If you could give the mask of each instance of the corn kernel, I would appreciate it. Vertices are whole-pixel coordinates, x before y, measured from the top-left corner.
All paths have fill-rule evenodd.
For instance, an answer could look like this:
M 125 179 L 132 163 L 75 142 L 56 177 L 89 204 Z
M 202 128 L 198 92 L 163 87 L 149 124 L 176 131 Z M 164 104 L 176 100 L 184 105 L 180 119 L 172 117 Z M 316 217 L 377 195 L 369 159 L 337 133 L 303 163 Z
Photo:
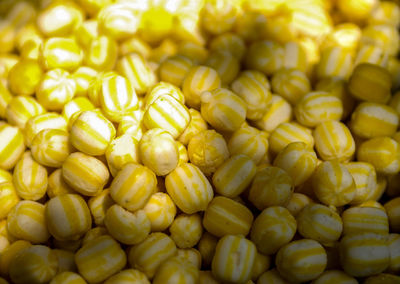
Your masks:
M 76 152 L 69 155 L 62 165 L 62 175 L 65 182 L 75 190 L 81 194 L 87 196 L 94 196 L 98 194 L 103 188 L 107 184 L 109 177 L 109 173 L 107 168 L 101 161 L 94 157 L 85 154 L 80 152 Z
M 182 85 L 182 89 L 185 96 L 185 100 L 187 105 L 192 108 L 199 109 L 201 102 L 201 94 L 206 91 L 211 91 L 221 86 L 221 80 L 217 72 L 213 69 L 209 67 L 203 66 L 193 66 L 187 73 L 183 81 Z
M 396 233 L 400 232 L 400 197 L 398 197 L 392 199 L 384 204 L 384 207 L 387 213 L 389 220 L 389 221 L 391 232 L 396 232 Z
M 75 256 L 75 260 L 79 273 L 90 283 L 102 282 L 125 267 L 127 259 L 125 252 L 121 248 L 119 244 L 115 240 L 106 234 L 105 236 L 101 236 L 95 239 L 78 250 Z
M 337 160 L 322 162 L 316 169 L 312 176 L 312 185 L 314 192 L 317 197 L 323 204 L 337 206 L 342 206 L 349 203 L 353 200 L 356 193 L 356 189 L 353 177 L 344 165 Z
M 261 119 L 255 121 L 255 124 L 258 128 L 268 132 L 271 132 L 281 124 L 285 123 L 290 121 L 292 116 L 292 108 L 290 104 L 283 97 L 276 95 L 272 95 L 267 112 L 263 116 Z
M 215 51 L 210 54 L 205 63 L 208 66 L 216 70 L 221 80 L 221 84 L 230 84 L 237 76 L 239 72 L 240 67 L 240 63 L 233 55 L 228 52 L 219 51 Z
M 179 166 L 166 176 L 165 182 L 166 190 L 178 208 L 187 214 L 192 214 L 200 211 L 204 211 L 213 197 L 213 190 L 211 185 L 199 168 L 194 165 L 189 163 L 186 163 Z
M 389 137 L 377 137 L 368 140 L 364 142 L 358 147 L 357 152 L 357 160 L 370 163 L 376 168 L 377 173 L 390 174 L 397 174 L 400 170 L 400 146 L 396 141 Z
M 289 200 L 285 206 L 291 214 L 292 215 L 295 217 L 300 213 L 302 209 L 306 207 L 308 205 L 313 203 L 313 200 L 305 194 L 294 192 Z
M 70 251 L 59 249 L 53 249 L 53 251 L 56 255 L 58 260 L 58 266 L 57 273 L 60 273 L 68 271 L 74 272 L 76 271 L 76 267 L 74 259 L 74 253 Z
M 291 215 L 287 209 L 279 206 L 272 206 L 262 211 L 254 221 L 250 235 L 252 240 L 257 247 L 258 251 L 263 254 L 268 255 L 276 253 L 281 247 L 290 242 L 296 233 L 297 225 L 295 218 Z
M 384 68 L 374 64 L 367 63 L 363 63 L 358 65 L 354 70 L 350 78 L 348 87 L 351 94 L 356 98 L 361 100 L 366 101 L 377 103 L 386 103 L 390 98 L 391 79 L 388 71 Z
M 284 278 L 290 281 L 303 282 L 315 279 L 324 271 L 327 264 L 327 255 L 324 249 L 317 241 L 309 239 L 304 239 L 291 242 L 282 247 L 278 252 L 275 260 L 278 271 Z
M 282 169 L 286 171 L 291 177 L 293 181 L 293 185 L 297 186 L 304 183 L 311 176 L 315 169 L 317 165 L 317 157 L 314 151 L 308 148 L 306 144 L 302 142 L 292 142 L 279 152 L 273 163 L 273 165 Z
M 235 94 L 227 89 L 222 88 L 218 88 L 208 92 L 203 92 L 201 95 L 201 114 L 206 121 L 217 130 L 231 132 L 237 130 L 242 124 L 245 120 L 246 116 L 247 108 L 245 101 Z
M 189 142 L 187 149 L 189 158 L 192 164 L 196 165 L 204 174 L 209 175 L 215 172 L 220 165 L 229 157 L 229 151 L 226 143 L 222 135 L 214 130 L 205 130 L 203 131 L 196 131 L 197 133 L 193 133 L 193 135 Z M 200 122 L 203 124 L 203 121 Z
M 231 86 L 232 90 L 246 102 L 247 106 L 247 111 L 246 115 L 248 119 L 255 120 L 261 119 L 265 113 L 267 107 L 271 100 L 270 86 L 268 80 L 265 75 L 260 72 L 256 71 L 244 71 L 232 82 Z
M 149 279 L 153 278 L 157 270 L 161 264 L 176 253 L 176 246 L 172 239 L 168 236 L 166 234 L 157 232 L 149 235 L 144 241 L 137 245 L 133 246 L 130 250 L 128 257 L 129 261 L 131 267 L 139 270 L 145 274 Z
M 152 195 L 155 191 L 157 183 L 156 175 L 147 167 L 133 163 L 127 163 L 118 173 L 112 182 L 110 188 L 110 192 L 112 199 L 118 204 L 129 211 L 134 211 L 143 208 Z
M 350 284 L 357 284 L 358 282 L 356 279 L 350 276 L 342 271 L 338 270 L 326 270 L 326 271 L 322 273 L 319 277 L 313 280 L 312 284 L 327 284 L 331 283 Z
M 8 74 L 8 80 L 10 89 L 13 93 L 17 95 L 21 95 L 25 96 L 34 94 L 37 86 L 39 85 L 43 72 L 39 64 L 36 60 L 29 59 L 25 59 L 17 62 L 10 70 Z
M 94 110 L 92 111 L 84 111 L 81 113 L 79 115 L 73 123 L 70 134 L 70 140 L 73 146 L 84 153 L 91 155 L 101 155 L 105 153 L 108 146 L 114 137 L 116 133 L 115 128 L 111 122 L 105 118 L 99 110 Z
M 390 252 L 389 251 L 386 239 L 387 237 L 379 234 L 367 233 L 357 234 L 347 235 L 342 238 L 340 242 L 340 258 L 342 267 L 347 274 L 356 277 L 363 277 L 373 275 L 384 271 L 389 265 Z
M 178 87 L 181 87 L 184 79 L 189 70 L 193 66 L 193 62 L 188 58 L 184 56 L 180 55 L 176 55 L 168 58 L 161 63 L 159 69 L 160 80 L 173 84 Z
M 7 170 L 12 169 L 16 165 L 23 153 L 25 149 L 24 141 L 24 137 L 21 130 L 19 128 L 11 126 L 7 124 L 2 124 L 4 125 L 0 125 L 0 168 Z
M 58 240 L 64 241 L 71 240 L 77 240 L 89 230 L 91 226 L 91 218 L 89 209 L 85 201 L 81 196 L 74 194 L 66 194 L 52 198 L 47 204 L 45 211 L 48 229 L 51 235 Z
M 395 284 L 399 282 L 400 281 L 400 277 L 392 274 L 381 273 L 376 275 L 368 277 L 364 282 L 366 284 L 375 284 L 380 283 Z
M 274 93 L 281 95 L 285 99 L 291 104 L 294 105 L 306 94 L 310 92 L 311 89 L 310 82 L 306 75 L 303 71 L 297 69 L 291 68 L 289 69 L 285 68 L 276 72 L 273 76 L 271 82 Z
M 358 204 L 367 201 L 377 185 L 377 180 L 375 168 L 369 163 L 361 162 L 351 162 L 343 165 L 348 169 L 354 180 L 356 188 L 356 193 L 354 198 L 350 204 Z
M 107 71 L 113 69 L 116 63 L 118 54 L 118 50 L 117 43 L 111 38 L 103 35 L 95 38 L 91 41 L 89 46 L 87 49 L 87 53 L 84 59 L 84 64 L 96 70 L 101 71 Z
M 343 123 L 336 121 L 327 121 L 319 124 L 315 129 L 313 133 L 314 138 L 315 142 L 315 147 L 319 156 L 325 161 L 330 160 L 338 159 L 340 161 L 345 161 L 351 159 L 355 152 L 355 142 L 350 131 Z
M 45 246 L 41 245 L 34 245 L 27 248 L 23 249 L 14 257 L 10 263 L 9 271 L 11 280 L 15 283 L 47 283 L 56 275 L 57 271 L 58 263 L 57 258 L 54 252 L 49 248 Z
M 250 210 L 240 203 L 228 198 L 222 196 L 218 196 L 213 199 L 208 206 L 204 214 L 203 221 L 203 225 L 206 230 L 214 235 L 218 237 L 222 237 L 226 235 L 234 235 L 241 234 L 245 236 L 250 232 L 251 225 L 253 221 L 253 216 Z
M 16 126 L 23 130 L 27 121 L 34 116 L 39 115 L 45 113 L 45 110 L 43 106 L 37 102 L 36 98 L 30 97 L 16 96 L 11 99 L 8 104 L 5 110 L 5 116 L 9 124 Z
M 191 248 L 195 246 L 199 241 L 201 237 L 203 231 L 201 217 L 197 214 L 188 215 L 182 214 L 175 218 L 169 229 L 171 236 L 178 248 Z
M 176 209 L 175 205 L 168 194 L 161 192 L 157 192 L 152 195 L 148 201 L 143 209 L 151 223 L 151 231 L 153 232 L 166 230 L 173 222 L 176 214 Z
M 283 206 L 287 204 L 291 197 L 293 190 L 294 185 L 293 180 L 289 174 L 283 170 L 277 167 L 268 166 L 257 171 L 252 182 L 249 192 L 248 198 L 250 202 L 260 210 L 264 209 L 271 206 Z
M 331 245 L 340 238 L 343 228 L 343 224 L 340 216 L 332 209 L 326 206 L 318 204 L 310 204 L 302 209 L 296 218 L 299 232 L 304 238 L 312 239 L 317 241 L 324 245 Z
M 18 204 L 19 200 L 20 200 L 15 189 L 13 184 L 10 179 L 10 181 L 1 182 L 0 185 L 0 202 L 2 205 L 0 209 L 0 219 L 2 219 L 6 218 L 9 213 L 16 204 Z
M 239 283 L 243 283 L 250 279 L 253 265 L 256 257 L 257 250 L 254 244 L 240 235 L 226 235 L 219 240 L 216 247 L 214 257 L 212 261 L 212 274 L 218 279 L 229 282 Z M 229 257 L 227 256 L 237 255 L 239 257 Z
M 103 283 L 106 284 L 127 284 L 131 283 L 144 284 L 150 284 L 149 280 L 148 279 L 145 274 L 135 269 L 125 269 L 116 274 L 109 278 Z
M 19 202 L 10 212 L 8 215 L 7 224 L 7 228 L 10 233 L 14 236 L 19 239 L 26 240 L 33 243 L 44 243 L 49 239 L 50 235 L 46 225 L 47 225 L 47 221 L 45 217 L 45 206 L 39 203 L 34 201 L 25 200 Z
M 155 84 L 155 75 L 150 68 L 147 63 L 140 55 L 135 53 L 132 53 L 121 58 L 117 61 L 116 70 L 128 79 L 134 88 L 137 94 L 141 95 L 147 92 L 149 88 Z
M 20 251 L 33 245 L 27 241 L 22 240 L 18 240 L 9 245 L 2 254 L 2 256 L 0 259 L 0 271 L 3 276 L 9 275 L 9 269 L 11 261 L 18 255 Z
M 254 162 L 249 157 L 245 155 L 240 154 L 238 155 L 234 155 L 224 162 L 215 172 L 212 179 L 215 190 L 217 193 L 230 198 L 236 197 L 240 195 L 252 181 L 256 173 L 256 166 Z
M 272 269 L 265 272 L 258 278 L 257 283 L 258 284 L 285 284 L 288 282 L 282 278 L 279 273 L 276 269 Z
M 273 74 L 283 67 L 285 52 L 284 47 L 280 44 L 276 42 L 272 41 L 265 40 L 263 41 L 257 41 L 251 44 L 248 49 L 245 57 L 246 67 L 249 69 L 254 69 L 262 72 L 267 75 L 271 75 Z
M 45 129 L 52 129 L 67 130 L 67 123 L 64 117 L 56 113 L 50 112 L 52 113 L 46 113 L 42 114 L 32 117 L 26 122 L 24 131 L 25 131 L 24 135 L 26 146 L 30 147 L 33 140 L 37 134 L 41 131 Z
M 325 121 L 334 120 L 338 121 L 341 119 L 343 112 L 343 106 L 341 100 L 335 96 L 323 91 L 309 93 L 301 98 L 296 105 L 294 112 L 297 121 L 303 125 L 309 127 L 315 127 L 320 123 Z
M 85 284 L 86 282 L 79 274 L 72 272 L 67 271 L 57 274 L 50 282 L 50 284 Z
M 174 139 L 180 136 L 189 124 L 191 119 L 189 111 L 184 104 L 180 102 L 173 97 L 167 94 L 160 94 L 160 96 L 153 101 L 148 107 L 144 114 L 143 119 L 144 126 L 148 129 L 156 128 L 160 128 L 165 130 L 173 136 Z
M 223 33 L 213 38 L 210 42 L 209 47 L 211 51 L 223 51 L 231 53 L 233 56 L 239 60 L 241 60 L 243 57 L 246 49 L 245 44 L 242 38 L 234 33 L 228 32 L 227 33 Z
M 311 130 L 295 122 L 288 122 L 286 123 L 282 123 L 277 126 L 272 132 L 269 137 L 269 146 L 272 153 L 277 154 L 282 150 L 288 145 L 293 142 L 304 142 L 311 149 L 314 145 L 314 139 Z

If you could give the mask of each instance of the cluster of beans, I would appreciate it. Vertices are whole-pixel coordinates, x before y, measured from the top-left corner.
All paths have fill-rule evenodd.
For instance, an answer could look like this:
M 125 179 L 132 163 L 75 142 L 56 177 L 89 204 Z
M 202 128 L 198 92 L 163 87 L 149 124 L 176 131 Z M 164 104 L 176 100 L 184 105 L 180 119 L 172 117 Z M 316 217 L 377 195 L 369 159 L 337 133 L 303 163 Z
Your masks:
M 400 91 L 399 35 L 400 7 L 393 2 L 374 0 L 39 0 L 1 0 L 0 10 L 0 283 L 37 283 L 66 284 L 96 283 L 115 284 L 134 283 L 207 284 L 220 283 L 273 284 L 310 282 L 314 284 L 400 284 Z

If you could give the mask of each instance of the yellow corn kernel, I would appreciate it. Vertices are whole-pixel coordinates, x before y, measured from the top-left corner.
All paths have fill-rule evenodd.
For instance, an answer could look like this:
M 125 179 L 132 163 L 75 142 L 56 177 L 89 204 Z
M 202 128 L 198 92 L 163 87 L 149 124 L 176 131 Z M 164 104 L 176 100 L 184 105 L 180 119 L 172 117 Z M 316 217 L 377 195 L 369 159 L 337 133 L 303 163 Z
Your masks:
M 268 105 L 271 101 L 272 97 L 270 91 L 270 86 L 268 80 L 264 74 L 260 72 L 256 71 L 249 70 L 243 72 L 232 82 L 231 86 L 232 90 L 246 102 L 247 106 L 247 111 L 246 116 L 248 119 L 255 120 L 261 119 L 265 113 Z
M 84 14 L 80 7 L 73 2 L 68 1 L 65 3 L 53 3 L 48 6 L 39 13 L 37 19 L 37 26 L 40 31 L 44 36 L 49 37 L 64 36 L 68 36 L 82 23 L 84 18 Z
M 389 231 L 389 221 L 388 216 L 383 208 L 365 207 L 353 207 L 348 209 L 347 209 L 342 213 L 343 227 L 343 235 L 359 234 L 364 233 L 373 233 L 381 235 L 388 235 Z
M 48 184 L 48 174 L 46 168 L 38 163 L 34 160 L 30 151 L 26 151 L 22 156 L 16 165 L 14 169 L 13 176 L 13 182 L 17 193 L 21 198 L 29 200 L 38 200 L 45 195 Z
M 252 240 L 257 247 L 258 251 L 263 254 L 268 255 L 276 253 L 282 246 L 290 242 L 296 233 L 297 224 L 295 219 L 285 207 L 273 206 L 262 211 L 254 221 L 250 235 Z
M 108 71 L 114 68 L 117 60 L 118 52 L 118 47 L 116 41 L 109 37 L 102 35 L 104 36 L 99 36 L 95 38 L 91 41 L 89 46 L 87 49 L 87 53 L 84 59 L 84 64 L 98 71 Z
M 197 246 L 202 258 L 202 263 L 205 267 L 209 267 L 212 261 L 215 252 L 215 248 L 217 244 L 218 240 L 216 237 L 209 233 L 205 231 L 202 236 Z
M 66 271 L 64 272 L 58 273 L 50 282 L 50 284 L 85 284 L 86 282 L 80 275 L 74 272 Z
M 156 232 L 151 234 L 142 242 L 134 246 L 130 249 L 128 257 L 129 261 L 131 267 L 139 270 L 145 274 L 149 279 L 153 278 L 157 270 L 161 264 L 176 253 L 176 245 L 170 237 L 163 233 Z
M 34 159 L 39 163 L 44 166 L 53 167 L 61 167 L 66 158 L 69 156 L 72 151 L 72 147 L 69 141 L 69 136 L 67 132 L 63 130 L 55 129 L 44 129 L 37 134 L 33 140 L 31 146 L 31 152 Z
M 271 82 L 273 92 L 280 95 L 290 103 L 290 104 L 295 105 L 305 94 L 309 93 L 311 89 L 310 82 L 306 75 L 303 71 L 297 69 L 291 68 L 289 69 L 285 68 L 276 72 L 273 76 Z
M 222 196 L 218 196 L 213 199 L 208 206 L 204 214 L 203 221 L 203 225 L 206 230 L 214 235 L 218 237 L 222 237 L 226 235 L 234 235 L 241 234 L 245 236 L 250 232 L 251 225 L 253 221 L 253 216 L 250 210 L 246 207 L 238 202 L 228 198 Z
M 78 240 L 90 229 L 92 220 L 90 215 L 90 211 L 84 199 L 80 196 L 76 194 L 66 194 L 52 198 L 47 204 L 45 212 L 47 224 L 50 234 L 59 241 Z
M 354 198 L 350 204 L 358 204 L 367 201 L 370 196 L 374 190 L 377 186 L 377 180 L 375 168 L 369 163 L 361 162 L 351 162 L 343 165 L 348 169 L 354 180 L 356 188 L 356 193 Z
M 70 140 L 73 146 L 84 153 L 91 155 L 101 155 L 105 153 L 108 146 L 112 140 L 115 136 L 116 132 L 114 125 L 97 109 L 92 111 L 82 111 L 73 123 L 70 134 Z
M 373 0 L 352 0 L 348 1 L 342 0 L 338 0 L 337 2 L 337 6 L 339 10 L 345 17 L 345 18 L 358 22 L 367 19 L 370 15 L 377 1 Z
M 222 135 L 218 133 L 214 130 L 205 130 L 200 132 L 199 132 L 192 137 L 188 145 L 188 155 L 191 162 L 198 167 L 204 174 L 209 175 L 215 172 L 220 165 L 229 157 L 229 151 L 226 143 Z
M 2 205 L 0 209 L 0 219 L 2 219 L 6 218 L 9 213 L 19 201 L 20 200 L 14 187 L 13 183 L 10 181 L 0 182 L 0 202 Z
M 189 124 L 191 119 L 189 110 L 180 102 L 173 97 L 167 94 L 161 95 L 150 104 L 144 114 L 143 119 L 144 126 L 148 129 L 156 128 L 160 128 L 166 131 L 171 134 L 174 139 L 180 136 Z
M 314 139 L 311 130 L 295 122 L 288 122 L 286 123 L 282 123 L 277 126 L 272 132 L 269 137 L 269 146 L 272 153 L 277 154 L 282 150 L 288 145 L 293 142 L 304 142 L 311 149 L 314 145 Z
M 71 187 L 67 185 L 62 176 L 62 169 L 60 168 L 61 169 L 57 169 L 49 175 L 48 180 L 47 196 L 50 198 L 53 198 L 60 195 L 72 193 L 76 193 L 75 192 Z
M 234 132 L 230 138 L 228 144 L 228 148 L 231 155 L 238 154 L 242 154 L 246 155 L 253 160 L 255 164 L 259 164 L 262 160 L 268 153 L 268 138 L 266 132 L 260 131 L 256 128 L 249 126 L 242 125 L 239 129 Z
M 26 146 L 30 147 L 33 140 L 37 134 L 41 131 L 45 129 L 52 129 L 67 130 L 67 123 L 64 117 L 63 117 L 57 113 L 51 112 L 42 114 L 32 117 L 26 122 L 24 131 L 24 135 Z
M 48 70 L 58 68 L 64 69 L 68 71 L 73 71 L 81 65 L 83 58 L 83 52 L 75 40 L 68 38 L 56 37 L 47 39 L 44 43 L 40 51 L 40 60 L 44 69 Z
M 109 278 L 103 283 L 106 284 L 127 284 L 131 283 L 144 284 L 150 284 L 150 282 L 145 274 L 135 269 L 125 269 L 116 274 Z
M 122 207 L 132 212 L 139 209 L 143 208 L 152 195 L 155 191 L 157 183 L 156 175 L 147 167 L 133 163 L 128 163 L 120 170 L 112 182 L 110 188 L 110 193 L 113 200 Z
M 75 260 L 79 273 L 90 283 L 97 283 L 105 280 L 125 267 L 127 260 L 126 254 L 121 248 L 119 244 L 114 239 L 107 235 L 105 235 L 97 238 L 83 246 L 75 253 Z
M 39 115 L 45 113 L 45 108 L 40 104 L 37 101 L 34 97 L 15 96 L 11 99 L 8 104 L 5 111 L 5 116 L 9 124 L 16 126 L 23 130 L 27 121 L 34 116 Z
M 0 169 L 0 183 L 7 182 L 11 182 L 12 180 L 12 173 L 10 173 L 10 172 L 6 170 Z
M 390 73 L 384 68 L 374 64 L 366 63 L 362 63 L 357 66 L 354 70 L 351 77 L 350 76 L 348 87 L 351 95 L 360 100 L 372 102 L 377 103 L 386 103 L 390 98 L 391 80 Z
M 390 25 L 382 24 L 374 24 L 365 26 L 362 31 L 361 43 L 372 44 L 379 47 L 383 49 L 383 51 L 387 53 L 391 56 L 395 56 L 397 54 L 399 47 L 399 36 L 396 27 Z
M 74 97 L 76 90 L 76 85 L 75 81 L 71 78 L 70 73 L 62 69 L 54 69 L 47 72 L 43 77 L 38 87 L 36 92 L 36 96 L 40 104 L 47 109 L 51 111 L 59 111 L 63 109 L 64 105 L 70 101 Z
M 75 152 L 70 154 L 64 162 L 62 166 L 62 175 L 65 182 L 75 190 L 81 194 L 87 196 L 94 196 L 98 194 L 103 188 L 107 184 L 109 177 L 109 173 L 107 167 L 98 159 L 80 152 Z
M 219 240 L 217 244 L 212 262 L 212 274 L 218 279 L 229 282 L 240 283 L 244 283 L 250 279 L 253 265 L 254 264 L 257 252 L 256 246 L 250 241 L 246 239 L 241 235 L 226 235 Z M 236 254 L 239 257 L 228 257 Z
M 356 277 L 363 277 L 377 274 L 386 270 L 390 262 L 390 254 L 387 242 L 387 236 L 379 234 L 367 233 L 361 233 L 359 234 L 353 234 L 344 236 L 341 240 L 339 250 L 340 254 L 341 264 L 345 272 L 350 275 Z
M 198 65 L 204 63 L 208 56 L 208 51 L 205 46 L 189 41 L 185 41 L 180 44 L 179 43 L 178 51 L 178 55 L 183 56 L 191 60 L 193 65 Z
M 350 276 L 344 272 L 339 270 L 326 270 L 318 277 L 312 281 L 312 284 L 327 284 L 331 283 L 350 284 L 357 284 L 358 282 L 356 279 Z
M 99 226 L 103 226 L 104 224 L 104 220 L 107 210 L 115 203 L 111 197 L 110 195 L 110 191 L 109 189 L 105 189 L 102 191 L 88 200 L 88 205 L 95 224 Z
M 307 181 L 314 171 L 317 165 L 317 157 L 314 151 L 308 147 L 305 143 L 301 142 L 292 142 L 279 152 L 273 163 L 273 165 L 282 169 L 286 171 L 291 177 L 293 181 L 293 185 L 297 186 Z
M 384 207 L 387 213 L 389 221 L 391 232 L 396 232 L 396 233 L 400 232 L 400 197 L 398 197 L 392 199 L 384 204 Z
M 33 95 L 35 92 L 36 88 L 39 84 L 43 73 L 42 69 L 37 61 L 32 59 L 24 59 L 17 62 L 10 70 L 8 74 L 8 79 L 9 87 L 12 92 L 17 95 L 24 95 L 22 96 Z
M 53 250 L 56 254 L 58 261 L 58 266 L 57 273 L 61 273 L 67 271 L 76 271 L 76 267 L 74 259 L 74 253 L 70 251 L 59 249 L 53 249 Z
M 289 200 L 285 206 L 291 214 L 292 215 L 295 217 L 300 213 L 302 209 L 308 205 L 313 203 L 313 200 L 305 194 L 294 192 Z
M 292 115 L 292 108 L 290 104 L 283 97 L 276 95 L 272 95 L 267 112 L 263 116 L 261 119 L 255 121 L 255 124 L 258 128 L 268 132 L 271 132 L 282 123 L 290 122 Z
M 374 65 L 386 68 L 390 59 L 388 53 L 384 51 L 381 47 L 372 44 L 362 43 L 361 43 L 355 58 L 354 62 L 354 66 L 357 66 L 361 64 L 367 63 L 374 64 Z
M 157 192 L 152 194 L 150 198 L 146 204 L 143 209 L 151 223 L 151 232 L 163 231 L 167 229 L 171 225 L 174 220 L 176 213 L 176 207 L 171 198 L 168 194 L 161 192 Z
M 47 283 L 56 275 L 58 266 L 58 261 L 56 256 L 54 252 L 48 247 L 41 245 L 34 245 L 23 249 L 11 260 L 9 270 L 11 280 L 15 283 Z
M 314 131 L 313 135 L 315 142 L 315 147 L 319 156 L 325 161 L 330 160 L 338 159 L 340 161 L 346 161 L 352 158 L 355 152 L 355 142 L 350 131 L 347 126 L 340 122 L 336 121 L 328 121 L 318 124 Z
M 12 96 L 6 85 L 1 81 L 0 82 L 0 118 L 4 119 L 5 117 L 6 119 L 6 110 L 8 105 L 12 98 Z
M 138 95 L 141 95 L 147 92 L 149 88 L 155 84 L 155 75 L 151 69 L 146 61 L 138 53 L 132 53 L 122 57 L 117 61 L 116 70 L 128 79 Z
M 398 6 L 396 3 L 383 1 L 385 2 L 378 2 L 377 5 L 373 11 L 368 19 L 367 18 L 369 24 L 383 24 L 390 25 L 396 27 L 398 27 L 400 23 L 400 10 Z
M 189 70 L 193 66 L 193 62 L 188 58 L 182 55 L 177 55 L 168 58 L 161 63 L 159 69 L 160 80 L 173 84 L 178 87 L 181 87 L 184 79 Z
M 244 122 L 246 117 L 247 107 L 245 101 L 235 94 L 227 89 L 222 88 L 218 88 L 208 92 L 208 91 L 201 93 L 201 114 L 206 121 L 217 130 L 231 132 L 237 130 Z
M 350 203 L 354 199 L 356 192 L 355 182 L 352 176 L 345 166 L 337 160 L 323 162 L 318 165 L 312 176 L 312 185 L 314 192 L 317 197 L 323 204 L 337 206 L 342 206 Z
M 358 161 L 368 162 L 373 165 L 377 172 L 377 173 L 390 174 L 397 174 L 400 170 L 400 147 L 398 143 L 393 139 L 389 137 L 377 137 L 368 140 L 364 142 L 358 147 L 357 152 L 357 157 Z
M 395 284 L 399 282 L 400 281 L 400 277 L 392 274 L 382 273 L 376 275 L 368 277 L 364 282 L 366 284 L 375 284 L 380 283 Z
M 335 96 L 323 91 L 318 91 L 309 93 L 301 98 L 296 105 L 294 109 L 294 113 L 297 121 L 303 125 L 309 127 L 315 127 L 320 123 L 325 121 L 334 120 L 338 121 L 341 119 L 343 112 L 343 106 L 341 100 Z
M 248 69 L 254 69 L 262 72 L 269 76 L 273 74 L 283 67 L 285 52 L 284 47 L 280 44 L 276 42 L 267 40 L 257 41 L 251 44 L 248 49 L 247 54 L 245 58 L 245 64 Z
M 249 192 L 248 198 L 250 202 L 260 210 L 264 209 L 271 206 L 285 206 L 290 199 L 294 188 L 293 180 L 289 174 L 283 170 L 277 167 L 268 166 L 257 171 L 252 182 Z
M 353 61 L 351 52 L 339 46 L 334 46 L 336 47 L 331 47 L 326 49 L 321 52 L 321 58 L 316 68 L 316 73 L 318 78 L 320 79 L 328 77 L 339 77 L 345 79 L 349 77 L 353 69 Z
M 200 211 L 204 211 L 213 197 L 213 190 L 210 183 L 200 169 L 194 165 L 189 163 L 186 163 L 179 166 L 166 176 L 165 181 L 166 190 L 178 208 L 187 214 L 192 214 Z
M 47 221 L 45 215 L 45 206 L 35 201 L 24 200 L 19 202 L 10 212 L 7 219 L 7 228 L 10 233 L 14 236 L 19 239 L 26 240 L 33 243 L 44 243 L 49 239 L 50 235 L 46 225 L 47 225 Z
M 269 270 L 260 275 L 260 276 L 257 281 L 257 284 L 286 284 L 287 282 L 286 280 L 281 277 L 279 273 L 276 269 L 271 269 L 273 270 Z
M 169 229 L 171 236 L 178 248 L 191 248 L 195 246 L 199 241 L 202 235 L 203 230 L 202 223 L 200 215 L 196 214 L 189 215 L 185 214 L 181 214 L 175 218 Z
M 275 261 L 277 269 L 282 276 L 289 281 L 302 282 L 313 280 L 319 276 L 325 270 L 327 263 L 327 255 L 324 248 L 315 240 L 307 239 L 301 239 L 303 240 L 292 241 L 281 248 L 277 253 Z
M 2 124 L 4 125 L 0 125 L 0 168 L 5 170 L 9 170 L 13 168 L 17 163 L 22 155 L 25 149 L 24 141 L 24 137 L 21 130 L 19 128 L 11 126 L 7 124 Z
M 392 107 L 385 105 L 376 103 L 364 102 L 360 103 L 354 111 L 351 117 L 350 127 L 353 133 L 359 137 L 367 139 L 380 136 L 392 136 L 396 132 L 399 122 L 399 118 L 397 113 Z
M 230 84 L 237 76 L 239 72 L 240 68 L 240 63 L 232 54 L 228 52 L 219 51 L 215 51 L 210 54 L 205 63 L 208 66 L 216 70 L 221 80 L 221 84 Z
M 232 156 L 222 164 L 218 168 L 215 172 L 212 179 L 215 190 L 217 193 L 227 197 L 233 198 L 238 196 L 249 186 L 253 179 L 256 174 L 256 166 L 254 162 L 249 157 L 245 155 L 240 154 L 238 155 L 234 155 Z
M 338 213 L 334 210 L 326 206 L 318 204 L 310 204 L 302 209 L 296 217 L 298 230 L 301 235 L 305 238 L 312 239 L 317 241 L 324 245 L 329 246 L 339 239 L 342 233 L 343 228 L 343 224 L 341 218 Z

